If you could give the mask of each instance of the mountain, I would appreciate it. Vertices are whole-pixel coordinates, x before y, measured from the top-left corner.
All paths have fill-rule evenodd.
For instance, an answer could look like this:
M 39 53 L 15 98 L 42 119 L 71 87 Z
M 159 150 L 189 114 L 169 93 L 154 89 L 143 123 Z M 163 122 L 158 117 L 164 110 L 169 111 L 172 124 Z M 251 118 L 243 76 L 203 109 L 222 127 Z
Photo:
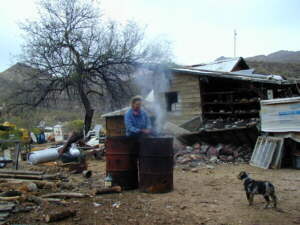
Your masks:
M 249 68 L 254 68 L 255 72 L 255 73 L 264 74 L 270 74 L 281 75 L 288 79 L 293 80 L 298 79 L 296 80 L 300 80 L 300 63 L 288 63 L 270 62 L 250 61 L 246 60 L 247 64 L 251 67 Z
M 287 63 L 300 63 L 300 51 L 293 51 L 282 50 L 266 55 L 259 55 L 251 57 L 246 58 L 247 61 L 262 62 L 268 62 Z
M 32 84 L 31 79 L 27 79 L 33 77 L 33 75 L 40 73 L 40 71 L 22 63 L 17 63 L 6 70 L 0 73 L 0 106 L 3 101 L 15 100 L 16 99 L 11 97 L 14 95 L 14 91 L 26 85 L 27 89 L 33 88 Z M 104 112 L 110 111 L 128 104 L 128 102 L 131 96 L 137 94 L 135 89 L 132 86 L 134 85 L 129 82 L 125 81 L 123 86 L 130 86 L 128 93 L 124 93 L 119 99 L 112 102 L 110 96 L 89 95 L 90 100 L 93 105 L 96 113 L 100 115 Z M 64 92 L 51 101 L 46 102 L 50 104 L 41 104 L 41 107 L 46 107 L 50 110 L 63 110 L 68 111 L 73 110 L 82 112 L 83 107 L 77 95 L 73 95 L 69 96 Z M 27 97 L 24 93 L 21 97 L 25 99 Z M 98 86 L 95 86 L 94 89 L 97 90 Z M 32 96 L 32 98 L 36 96 Z
M 10 67 L 6 70 L 0 73 L 0 78 L 13 82 L 21 83 L 20 82 L 24 81 L 26 74 L 34 73 L 35 71 L 34 69 L 24 64 L 20 63 L 16 63 L 16 64 Z
M 244 58 L 249 67 L 254 69 L 255 73 L 262 74 L 267 74 L 265 75 L 272 74 L 281 75 L 288 79 L 295 79 L 300 80 L 300 51 L 293 51 L 282 50 L 266 55 L 259 55 L 251 57 Z M 227 59 L 227 57 L 222 56 L 218 58 L 217 57 L 216 61 L 218 60 Z

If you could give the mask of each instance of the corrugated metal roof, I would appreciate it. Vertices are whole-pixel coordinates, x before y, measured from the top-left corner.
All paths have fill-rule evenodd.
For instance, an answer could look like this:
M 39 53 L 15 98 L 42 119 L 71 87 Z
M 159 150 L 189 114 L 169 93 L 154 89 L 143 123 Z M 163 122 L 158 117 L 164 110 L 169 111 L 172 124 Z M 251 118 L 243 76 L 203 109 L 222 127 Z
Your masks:
M 102 118 L 118 116 L 122 116 L 126 114 L 125 113 L 131 108 L 129 106 L 118 110 L 104 114 L 101 115 Z M 143 110 L 145 110 L 149 115 L 153 115 L 155 110 L 154 109 L 154 104 L 150 102 L 144 101 Z
M 174 72 L 188 73 L 191 74 L 200 76 L 204 76 L 222 78 L 226 78 L 239 80 L 252 81 L 265 83 L 284 84 L 292 84 L 296 82 L 286 80 L 281 77 L 282 76 L 276 75 L 270 75 L 254 74 L 250 74 L 244 73 L 240 71 L 232 72 L 222 72 L 218 71 L 202 70 L 192 68 L 188 68 L 185 67 L 181 68 L 171 68 L 170 70 Z
M 125 107 L 121 109 L 111 112 L 101 115 L 101 117 L 105 118 L 106 117 L 121 116 L 122 116 L 128 111 L 130 107 L 128 106 L 129 107 Z
M 237 64 L 239 63 L 242 58 L 240 57 L 236 57 L 238 58 L 229 58 L 221 60 L 218 60 L 204 65 L 194 66 L 193 67 L 194 69 L 205 70 L 215 71 L 224 72 L 232 72 Z
M 146 97 L 144 101 L 144 107 L 146 111 L 150 111 L 151 115 L 154 107 L 153 104 L 155 99 L 154 94 L 154 90 L 151 90 L 147 96 Z M 100 117 L 106 118 L 104 117 L 122 116 L 131 108 L 129 106 L 118 110 L 104 114 Z

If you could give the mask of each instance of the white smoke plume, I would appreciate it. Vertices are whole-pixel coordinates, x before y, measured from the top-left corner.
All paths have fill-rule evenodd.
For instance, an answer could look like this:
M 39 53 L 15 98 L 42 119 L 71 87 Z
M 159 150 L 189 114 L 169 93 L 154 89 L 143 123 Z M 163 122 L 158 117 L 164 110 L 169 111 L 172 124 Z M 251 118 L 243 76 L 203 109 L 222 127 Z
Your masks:
M 163 127 L 166 121 L 166 110 L 164 102 L 165 100 L 164 93 L 168 91 L 170 87 L 170 79 L 171 75 L 165 67 L 160 65 L 161 66 L 156 66 L 149 69 L 144 68 L 140 68 L 136 71 L 135 78 L 135 83 L 140 91 L 140 94 L 144 96 L 148 95 L 153 90 L 152 96 L 153 95 L 152 101 L 150 104 L 150 109 L 155 116 L 155 123 L 154 125 L 156 133 L 161 133 Z

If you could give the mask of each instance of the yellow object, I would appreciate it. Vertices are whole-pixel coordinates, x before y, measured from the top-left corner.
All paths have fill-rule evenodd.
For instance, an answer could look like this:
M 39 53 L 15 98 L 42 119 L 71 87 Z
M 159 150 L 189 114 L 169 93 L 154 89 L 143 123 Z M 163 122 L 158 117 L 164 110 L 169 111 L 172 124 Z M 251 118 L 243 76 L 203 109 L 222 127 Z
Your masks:
M 3 123 L 3 126 L 14 128 L 16 128 L 16 125 L 12 123 L 6 121 L 6 122 Z
M 29 143 L 31 140 L 30 134 L 28 130 L 23 128 L 22 128 L 18 130 L 22 133 L 21 140 L 23 143 Z

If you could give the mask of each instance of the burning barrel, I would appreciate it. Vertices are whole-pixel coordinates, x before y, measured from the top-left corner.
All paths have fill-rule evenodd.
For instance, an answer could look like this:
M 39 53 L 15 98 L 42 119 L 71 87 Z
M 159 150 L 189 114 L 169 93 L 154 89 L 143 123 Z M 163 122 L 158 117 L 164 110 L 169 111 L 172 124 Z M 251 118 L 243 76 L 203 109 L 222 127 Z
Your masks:
M 138 169 L 137 165 L 138 149 L 138 143 L 136 139 L 131 137 L 121 136 L 116 136 L 114 137 L 108 137 L 106 143 L 106 175 L 110 175 L 112 178 L 112 185 L 117 185 L 121 186 L 124 190 L 135 189 L 138 187 Z
M 139 168 L 139 188 L 142 192 L 155 193 L 160 193 L 169 192 L 173 190 L 173 138 L 145 138 L 140 140 Z

